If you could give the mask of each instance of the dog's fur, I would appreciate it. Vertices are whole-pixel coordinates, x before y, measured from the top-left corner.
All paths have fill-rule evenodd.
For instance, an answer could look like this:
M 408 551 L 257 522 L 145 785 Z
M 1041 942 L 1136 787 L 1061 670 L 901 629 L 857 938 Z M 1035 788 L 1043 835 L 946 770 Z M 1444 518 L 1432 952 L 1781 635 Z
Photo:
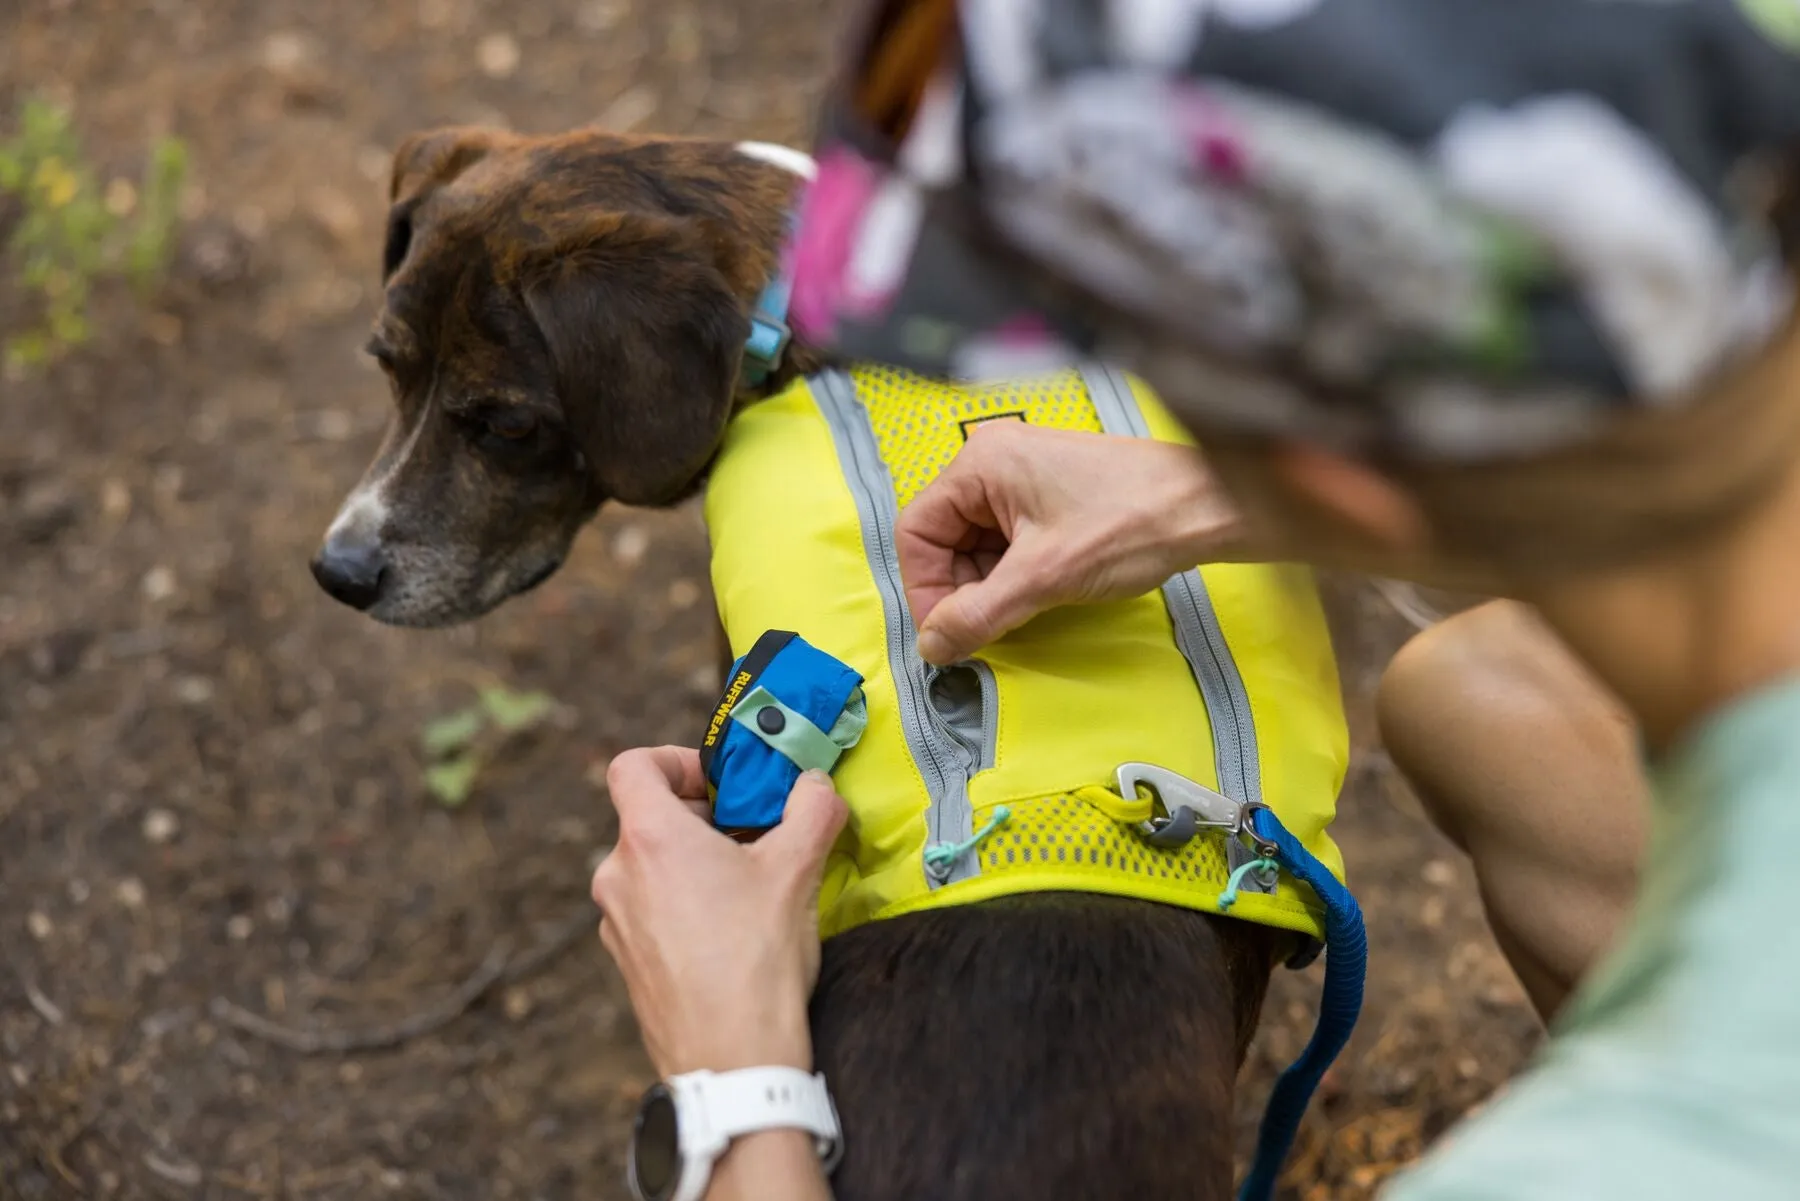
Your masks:
M 396 154 L 385 261 L 386 299 L 371 345 L 390 377 L 399 414 L 374 463 L 333 524 L 324 554 L 347 544 L 378 556 L 385 569 L 369 613 L 393 625 L 444 625 L 476 617 L 555 571 L 580 525 L 609 497 L 636 504 L 672 504 L 696 491 L 733 410 L 758 398 L 736 387 L 749 312 L 775 267 L 794 176 L 774 156 L 712 141 L 620 138 L 593 131 L 537 138 L 455 128 L 411 138 Z M 1233 1084 L 1273 969 L 1292 941 L 1271 929 L 1143 902 L 1065 893 L 998 901 L 880 921 L 827 941 L 812 1014 L 818 1062 L 833 1084 L 848 1148 L 833 1184 L 839 1199 L 1223 1201 L 1230 1193 Z M 763 393 L 820 363 L 799 347 Z

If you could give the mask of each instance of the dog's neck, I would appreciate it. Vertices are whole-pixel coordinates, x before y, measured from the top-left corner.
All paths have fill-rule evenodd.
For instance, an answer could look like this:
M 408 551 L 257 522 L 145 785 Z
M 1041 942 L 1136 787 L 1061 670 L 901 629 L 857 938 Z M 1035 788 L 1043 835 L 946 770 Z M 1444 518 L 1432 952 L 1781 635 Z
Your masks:
M 813 374 L 831 365 L 830 357 L 796 340 L 789 344 L 779 364 L 759 383 L 753 385 L 741 384 L 734 396 L 734 409 L 740 409 L 747 405 L 780 393 L 796 380 Z

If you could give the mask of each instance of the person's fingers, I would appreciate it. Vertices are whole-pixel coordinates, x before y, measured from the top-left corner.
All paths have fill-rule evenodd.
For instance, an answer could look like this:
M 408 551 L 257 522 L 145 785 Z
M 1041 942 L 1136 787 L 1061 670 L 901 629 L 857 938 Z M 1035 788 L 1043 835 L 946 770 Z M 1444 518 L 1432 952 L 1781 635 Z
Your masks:
M 604 913 L 608 906 L 608 899 L 617 887 L 620 869 L 616 851 L 606 857 L 595 869 L 590 882 L 590 896 L 595 904 Z
M 630 750 L 614 758 L 607 770 L 608 791 L 623 829 L 665 814 L 667 801 L 674 798 L 689 802 L 704 800 L 708 794 L 697 751 L 690 748 L 665 746 Z
M 954 551 L 949 561 L 950 579 L 948 584 L 907 585 L 909 608 L 916 626 L 923 626 L 937 606 L 963 586 L 980 582 L 993 572 L 1005 555 L 1007 547 L 1004 540 L 996 535 L 993 539 L 980 539 L 978 545 Z M 994 531 L 981 531 L 990 535 Z
M 909 609 L 915 621 L 920 622 L 959 584 L 959 571 L 966 569 L 968 549 L 987 543 L 987 535 L 999 525 L 989 500 L 980 456 L 971 455 L 967 447 L 904 508 L 895 527 L 895 545 Z
M 704 799 L 707 795 L 707 785 L 698 749 L 684 746 L 666 745 L 648 749 L 648 754 L 655 762 L 674 793 L 685 800 Z
M 599 926 L 599 938 L 604 948 L 617 963 L 621 960 L 622 948 L 618 931 L 618 921 L 614 918 L 603 914 Z
M 965 561 L 964 556 L 952 545 L 942 545 L 923 535 L 896 528 L 895 543 L 906 601 L 915 622 L 921 621 L 958 586 Z
M 700 767 L 698 751 L 692 748 L 669 745 L 634 749 L 622 753 L 609 764 L 607 778 L 609 789 L 617 791 L 622 784 L 628 789 L 640 789 L 660 779 L 664 789 L 688 800 L 705 796 L 705 779 Z
M 987 550 L 978 548 L 970 553 L 966 559 L 967 566 L 959 583 L 971 583 L 990 576 L 1004 556 L 1004 550 Z
M 848 819 L 848 808 L 825 773 L 814 770 L 802 774 L 791 790 L 779 824 L 755 843 L 752 848 L 759 858 L 786 865 L 815 888 L 827 853 Z
M 1029 551 L 1016 548 L 996 561 L 986 577 L 955 589 L 939 601 L 920 625 L 917 647 L 922 658 L 935 665 L 946 666 L 968 656 L 1031 619 L 1056 601 L 1056 577 L 1042 566 Z

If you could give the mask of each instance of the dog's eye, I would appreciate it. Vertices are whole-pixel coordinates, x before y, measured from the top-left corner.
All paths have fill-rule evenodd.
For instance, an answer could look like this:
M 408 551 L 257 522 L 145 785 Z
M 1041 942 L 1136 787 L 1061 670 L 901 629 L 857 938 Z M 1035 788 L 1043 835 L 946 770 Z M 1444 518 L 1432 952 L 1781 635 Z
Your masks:
M 520 442 L 528 438 L 537 431 L 539 424 L 537 417 L 529 411 L 516 407 L 509 407 L 495 410 L 485 415 L 483 421 L 485 432 L 495 438 L 508 442 Z
M 524 405 L 496 399 L 477 403 L 456 412 L 459 422 L 476 445 L 494 454 L 514 454 L 537 451 L 544 443 L 540 435 L 546 426 L 539 416 Z
M 391 278 L 403 263 L 409 251 L 413 233 L 411 205 L 394 210 L 389 220 L 383 251 L 383 281 Z

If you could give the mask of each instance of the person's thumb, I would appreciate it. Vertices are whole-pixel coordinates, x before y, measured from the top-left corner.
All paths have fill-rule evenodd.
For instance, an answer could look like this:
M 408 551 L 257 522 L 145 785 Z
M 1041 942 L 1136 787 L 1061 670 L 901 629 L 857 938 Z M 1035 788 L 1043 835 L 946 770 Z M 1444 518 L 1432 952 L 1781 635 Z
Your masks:
M 933 665 L 947 666 L 973 654 L 1049 607 L 1052 599 L 1040 573 L 1032 568 L 1030 557 L 1015 544 L 1001 558 L 987 577 L 961 585 L 931 608 L 918 633 L 918 654 Z
M 848 818 L 848 807 L 824 772 L 813 770 L 802 774 L 791 790 L 780 823 L 753 845 L 759 855 L 792 868 L 802 878 L 815 883 L 822 873 L 825 857 Z

